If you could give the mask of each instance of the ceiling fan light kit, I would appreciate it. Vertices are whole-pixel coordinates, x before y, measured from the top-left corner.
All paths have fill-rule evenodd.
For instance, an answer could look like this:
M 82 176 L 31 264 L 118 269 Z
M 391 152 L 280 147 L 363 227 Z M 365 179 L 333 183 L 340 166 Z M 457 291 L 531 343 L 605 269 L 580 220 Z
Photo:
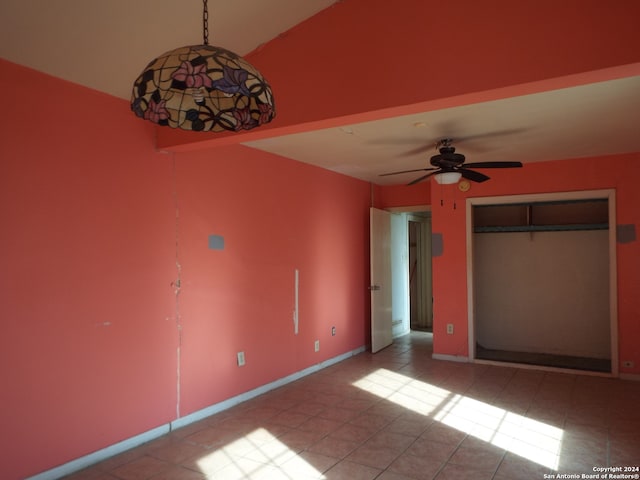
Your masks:
M 461 179 L 462 175 L 460 172 L 450 171 L 452 172 L 446 172 L 434 174 L 433 177 L 436 183 L 443 185 L 448 185 L 457 183 Z
M 131 104 L 132 111 L 139 117 L 162 126 L 197 131 L 233 131 L 248 130 L 269 122 L 275 117 L 275 106 L 271 87 L 257 69 L 237 54 L 225 49 L 208 45 L 208 15 L 207 0 L 203 0 L 203 44 L 182 47 L 167 52 L 151 61 L 134 82 Z

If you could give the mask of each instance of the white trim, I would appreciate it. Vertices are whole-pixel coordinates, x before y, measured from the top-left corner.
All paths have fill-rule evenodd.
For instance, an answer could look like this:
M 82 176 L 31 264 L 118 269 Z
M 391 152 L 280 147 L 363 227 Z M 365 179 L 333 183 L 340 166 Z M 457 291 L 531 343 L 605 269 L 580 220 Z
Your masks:
M 221 412 L 239 404 L 287 384 L 332 365 L 340 362 L 365 351 L 367 347 L 363 346 L 357 349 L 319 363 L 300 371 L 254 389 L 205 408 L 170 422 L 171 430 L 177 429 L 198 421 L 210 416 Z
M 412 206 L 408 206 L 388 207 L 383 209 L 393 213 L 403 213 L 424 212 L 432 212 L 432 205 L 412 205 Z
M 518 368 L 528 370 L 546 371 L 558 373 L 564 373 L 578 375 L 611 378 L 616 378 L 610 372 L 601 372 L 585 370 L 574 369 L 555 367 L 533 364 L 525 364 L 513 362 L 509 362 L 475 359 L 473 363 L 484 365 L 488 365 L 504 367 Z
M 619 373 L 619 359 L 618 324 L 618 299 L 617 276 L 617 229 L 616 206 L 616 193 L 615 189 L 607 190 L 609 224 L 609 292 L 610 314 L 611 327 L 610 331 L 611 351 L 611 373 L 616 377 Z
M 617 377 L 619 373 L 618 330 L 618 313 L 617 304 L 618 300 L 617 283 L 617 247 L 616 232 L 617 224 L 616 216 L 615 189 L 601 189 L 595 190 L 555 192 L 532 194 L 466 198 L 466 205 L 467 292 L 468 308 L 468 344 L 470 361 L 481 363 L 475 357 L 475 335 L 474 326 L 475 322 L 473 306 L 474 302 L 473 292 L 474 288 L 472 267 L 473 263 L 473 239 L 472 206 L 501 203 L 501 204 L 542 201 L 604 199 L 608 199 L 609 233 L 609 289 L 610 323 L 611 355 L 611 372 L 606 372 L 607 376 Z M 573 373 L 582 372 L 578 370 L 568 370 Z
M 176 429 L 190 424 L 230 408 L 257 396 L 280 387 L 366 351 L 366 345 L 361 347 L 337 356 L 275 381 L 208 407 L 148 431 L 102 449 L 59 466 L 27 478 L 26 480 L 55 480 L 76 472 L 121 453 L 158 438 Z
M 474 362 L 476 358 L 475 325 L 474 295 L 473 252 L 473 203 L 469 197 L 466 201 L 466 260 L 467 276 L 466 280 L 467 288 L 467 300 L 468 336 L 468 353 L 470 362 Z
M 170 432 L 170 424 L 166 424 L 112 445 L 59 466 L 28 478 L 27 480 L 54 480 L 71 474 L 81 470 L 101 461 L 160 437 Z
M 448 355 L 444 354 L 434 354 L 436 353 L 432 354 L 432 359 L 437 360 L 451 361 L 455 362 L 464 363 L 469 363 L 470 361 L 469 357 L 465 356 Z
M 502 204 L 516 203 L 539 202 L 565 200 L 580 200 L 601 199 L 608 198 L 615 193 L 615 189 L 601 189 L 597 190 L 567 191 L 552 192 L 533 194 L 520 194 L 499 196 L 483 197 L 470 197 L 466 199 L 476 205 L 493 205 L 498 201 Z

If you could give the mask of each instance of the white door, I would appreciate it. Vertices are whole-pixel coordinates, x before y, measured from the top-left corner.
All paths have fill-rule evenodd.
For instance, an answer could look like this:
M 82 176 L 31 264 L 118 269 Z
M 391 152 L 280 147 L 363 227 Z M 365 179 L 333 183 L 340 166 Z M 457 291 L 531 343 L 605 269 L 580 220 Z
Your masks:
M 370 213 L 370 259 L 371 320 L 372 352 L 374 353 L 386 347 L 392 343 L 392 294 L 391 271 L 391 214 L 387 211 L 371 208 Z

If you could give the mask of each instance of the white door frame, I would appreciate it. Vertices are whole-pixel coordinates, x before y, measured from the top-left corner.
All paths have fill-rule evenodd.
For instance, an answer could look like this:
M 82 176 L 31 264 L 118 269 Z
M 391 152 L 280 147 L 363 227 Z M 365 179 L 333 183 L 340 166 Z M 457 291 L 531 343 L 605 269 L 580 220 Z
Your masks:
M 432 209 L 431 205 L 424 204 L 424 205 L 403 206 L 397 207 L 391 207 L 384 209 L 390 212 L 398 214 L 402 213 L 407 214 L 407 229 L 409 219 L 412 213 L 418 213 L 427 212 L 431 215 Z M 410 311 L 408 286 L 409 278 L 409 272 L 408 253 L 407 251 L 406 266 L 406 273 L 407 293 L 405 301 L 405 319 L 407 331 L 410 331 Z M 429 237 L 425 243 L 429 243 L 425 247 L 427 251 L 425 254 L 431 257 L 431 237 Z M 432 270 L 430 264 L 427 274 L 429 278 L 429 285 L 432 293 Z M 433 302 L 429 306 L 431 314 L 431 319 L 433 319 Z M 429 216 L 429 230 L 431 230 L 431 226 L 432 216 Z M 417 217 L 421 219 L 426 217 Z

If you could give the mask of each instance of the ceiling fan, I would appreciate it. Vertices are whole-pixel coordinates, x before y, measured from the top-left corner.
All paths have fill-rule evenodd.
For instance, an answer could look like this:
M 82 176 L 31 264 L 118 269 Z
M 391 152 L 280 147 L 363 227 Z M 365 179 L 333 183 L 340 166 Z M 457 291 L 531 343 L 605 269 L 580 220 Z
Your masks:
M 465 156 L 455 152 L 455 148 L 452 145 L 453 140 L 450 138 L 445 138 L 437 142 L 436 147 L 439 151 L 439 154 L 432 156 L 429 163 L 434 167 L 400 171 L 382 174 L 379 176 L 385 176 L 422 171 L 427 171 L 428 173 L 410 182 L 406 185 L 413 185 L 433 176 L 438 184 L 449 184 L 456 183 L 461 177 L 474 182 L 483 182 L 491 178 L 486 175 L 469 168 L 471 167 L 480 169 L 487 168 L 515 168 L 522 167 L 522 163 L 514 161 L 493 162 L 479 162 L 465 163 Z

